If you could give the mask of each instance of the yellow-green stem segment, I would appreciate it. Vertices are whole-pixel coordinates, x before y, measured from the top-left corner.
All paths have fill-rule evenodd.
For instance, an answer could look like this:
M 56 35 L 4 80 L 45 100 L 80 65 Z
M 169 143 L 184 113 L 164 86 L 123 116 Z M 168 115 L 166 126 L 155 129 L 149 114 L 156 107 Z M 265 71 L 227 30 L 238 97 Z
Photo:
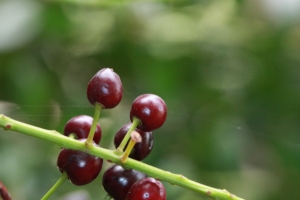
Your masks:
M 125 151 L 120 159 L 121 162 L 124 163 L 128 160 L 127 159 L 129 156 L 133 148 L 136 143 L 136 142 L 131 139 L 130 139 L 129 143 Z
M 95 108 L 93 120 L 92 125 L 90 129 L 88 137 L 85 143 L 89 147 L 93 146 L 93 139 L 97 126 L 97 125 L 100 115 L 102 109 L 102 105 L 98 103 L 95 103 Z
M 107 194 L 104 198 L 103 200 L 112 200 L 112 198 Z
M 131 125 L 129 129 L 123 139 L 121 143 L 117 149 L 117 151 L 122 153 L 123 152 L 125 147 L 127 143 L 130 138 L 131 134 L 132 131 L 136 129 L 139 124 L 141 123 L 139 119 L 135 117 L 133 117 L 133 120 Z
M 148 176 L 153 177 L 190 190 L 200 193 L 209 197 L 216 200 L 244 200 L 241 198 L 236 196 L 225 190 L 213 188 L 199 183 L 191 180 L 179 174 L 174 174 L 170 172 L 154 167 L 145 163 L 128 158 L 124 164 L 120 160 L 120 153 L 115 150 L 109 150 L 104 148 L 93 146 L 88 148 L 83 142 L 69 138 L 55 131 L 51 130 L 47 130 L 14 120 L 4 115 L 0 115 L 0 126 L 5 130 L 9 130 L 18 132 L 48 141 L 52 142 L 62 147 L 71 149 L 80 150 L 86 152 L 90 154 L 104 159 L 117 164 L 121 165 L 126 168 L 131 168 L 142 172 L 147 174 Z

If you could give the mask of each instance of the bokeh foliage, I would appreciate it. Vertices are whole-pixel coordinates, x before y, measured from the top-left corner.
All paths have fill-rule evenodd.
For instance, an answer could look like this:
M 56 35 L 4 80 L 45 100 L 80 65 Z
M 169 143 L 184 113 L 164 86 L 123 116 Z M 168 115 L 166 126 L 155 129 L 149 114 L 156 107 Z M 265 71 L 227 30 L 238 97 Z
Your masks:
M 181 173 L 192 179 L 211 186 L 226 189 L 246 199 L 276 200 L 281 199 L 300 199 L 300 193 L 297 187 L 300 183 L 300 51 L 299 4 L 280 4 L 281 1 L 214 0 L 124 1 L 93 1 L 65 0 L 53 1 L 6 0 L 0 2 L 0 112 L 13 118 L 49 129 L 63 130 L 64 123 L 73 116 L 80 114 L 93 115 L 93 108 L 88 102 L 86 96 L 86 86 L 93 74 L 103 67 L 113 68 L 121 77 L 124 89 L 124 98 L 117 108 L 103 111 L 100 120 L 104 134 L 101 146 L 113 148 L 111 141 L 115 132 L 128 121 L 131 102 L 139 95 L 145 93 L 155 93 L 164 99 L 168 107 L 168 117 L 164 126 L 154 132 L 155 142 L 153 151 L 145 162 L 173 172 Z M 14 199 L 40 199 L 58 178 L 60 174 L 56 168 L 56 158 L 60 148 L 50 143 L 16 133 L 0 130 L 0 178 L 9 188 Z M 89 186 L 77 187 L 65 182 L 52 199 L 56 199 L 71 192 L 80 191 L 91 199 L 102 199 L 105 194 L 101 187 L 101 176 Z M 181 200 L 208 199 L 202 196 L 166 183 L 168 199 Z

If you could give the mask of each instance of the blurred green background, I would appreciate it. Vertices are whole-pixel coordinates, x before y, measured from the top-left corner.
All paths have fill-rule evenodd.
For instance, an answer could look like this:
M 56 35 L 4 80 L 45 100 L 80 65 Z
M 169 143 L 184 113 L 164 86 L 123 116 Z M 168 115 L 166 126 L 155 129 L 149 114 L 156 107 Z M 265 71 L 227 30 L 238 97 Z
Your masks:
M 102 147 L 111 148 L 113 135 L 123 125 L 128 122 L 131 103 L 139 94 L 153 93 L 162 97 L 168 106 L 168 116 L 164 126 L 154 132 L 154 149 L 145 162 L 169 171 L 179 173 L 204 184 L 227 190 L 246 199 L 276 200 L 281 199 L 300 199 L 300 89 L 300 2 L 295 0 L 210 0 L 150 0 L 146 1 L 70 0 L 45 1 L 21 0 L 1 0 L 0 5 L 0 112 L 18 120 L 48 129 L 63 130 L 64 123 L 74 116 L 81 114 L 93 115 L 93 108 L 86 98 L 86 86 L 91 77 L 103 67 L 113 68 L 120 76 L 123 83 L 124 95 L 119 107 L 102 112 L 100 121 L 103 132 Z M 17 133 L 0 130 L 0 178 L 10 191 L 14 200 L 27 200 L 40 199 L 60 176 L 55 163 L 60 148 L 51 143 Z M 67 195 L 75 193 L 71 199 L 103 199 L 105 192 L 101 187 L 101 176 L 89 185 L 80 187 L 74 186 L 69 182 L 64 183 L 51 199 L 67 200 Z M 165 183 L 169 200 L 198 200 L 207 198 L 199 194 Z M 110 165 L 105 162 L 104 169 Z

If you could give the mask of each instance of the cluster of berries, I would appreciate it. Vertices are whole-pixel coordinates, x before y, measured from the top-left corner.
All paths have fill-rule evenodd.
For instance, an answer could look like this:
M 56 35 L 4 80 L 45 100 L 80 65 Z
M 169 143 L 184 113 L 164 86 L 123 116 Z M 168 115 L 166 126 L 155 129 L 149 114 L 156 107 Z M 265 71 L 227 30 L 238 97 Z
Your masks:
M 143 94 L 135 99 L 132 104 L 130 112 L 130 122 L 124 125 L 116 134 L 114 139 L 115 151 L 120 153 L 120 159 L 121 163 L 125 163 L 128 157 L 141 161 L 151 152 L 153 145 L 153 136 L 152 131 L 162 126 L 166 119 L 167 113 L 167 109 L 164 101 L 156 95 L 152 94 Z M 150 177 L 143 173 L 132 169 L 125 169 L 120 165 L 114 164 L 104 172 L 102 183 L 103 187 L 110 197 L 116 200 L 166 200 L 166 193 L 163 185 L 160 181 Z M 57 161 L 58 169 L 75 185 L 84 185 L 90 183 L 97 177 L 101 170 L 103 162 L 103 159 L 89 154 L 82 151 L 63 148 L 59 154 Z M 112 69 L 104 68 L 97 72 L 88 84 L 87 91 L 87 97 L 91 104 L 97 108 L 104 109 L 113 108 L 118 105 L 122 98 L 123 93 L 123 89 L 121 81 L 119 77 Z M 72 137 L 84 143 L 88 146 L 98 146 L 101 139 L 102 133 L 101 127 L 98 123 L 99 116 L 92 117 L 84 115 L 80 115 L 69 120 L 64 127 L 64 135 Z

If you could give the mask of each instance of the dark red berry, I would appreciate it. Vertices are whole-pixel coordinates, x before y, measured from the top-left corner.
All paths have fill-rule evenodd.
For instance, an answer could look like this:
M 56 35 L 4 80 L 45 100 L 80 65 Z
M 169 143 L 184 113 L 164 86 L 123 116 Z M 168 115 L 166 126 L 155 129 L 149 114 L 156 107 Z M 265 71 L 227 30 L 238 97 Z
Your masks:
M 122 166 L 118 165 L 112 165 L 103 175 L 102 184 L 106 192 L 115 200 L 125 200 L 128 192 L 131 186 L 136 182 L 147 177 L 144 173 L 131 169 L 124 169 Z
M 103 68 L 94 75 L 88 84 L 87 91 L 87 96 L 89 101 L 93 106 L 96 103 L 102 104 L 103 108 L 112 108 L 118 105 L 122 98 L 123 90 L 122 84 L 120 79 L 119 77 L 112 69 L 108 68 Z
M 89 183 L 93 181 L 98 175 L 99 174 L 102 167 L 103 160 L 100 158 L 86 153 L 78 150 L 66 149 L 62 149 L 58 157 L 57 162 L 58 169 L 62 172 L 66 172 L 68 176 L 68 179 L 75 185 L 84 185 Z M 83 142 L 86 140 L 82 140 Z M 93 145 L 97 146 L 96 144 Z
M 138 143 L 136 143 L 129 157 L 138 160 L 142 160 L 149 155 L 153 147 L 153 136 L 152 132 L 145 132 L 138 129 L 135 130 L 141 135 L 142 141 Z M 114 138 L 114 144 L 116 148 L 120 145 L 122 141 L 125 136 L 131 125 L 131 123 L 127 123 L 117 132 Z
M 92 126 L 93 118 L 89 116 L 84 115 L 80 115 L 72 118 L 67 122 L 64 128 L 64 135 L 68 136 L 73 133 L 74 134 L 76 135 L 77 139 L 86 139 L 88 136 L 91 126 Z M 99 124 L 98 123 L 96 129 L 93 140 L 97 144 L 99 144 L 102 134 L 101 128 Z
M 162 183 L 159 181 L 153 178 L 145 178 L 138 181 L 134 184 L 133 184 L 128 193 L 126 200 L 166 200 L 166 192 L 164 187 Z
M 11 200 L 11 197 L 7 189 L 1 181 L 0 182 L 0 197 L 4 200 Z
M 130 113 L 130 118 L 132 122 L 133 118 L 133 117 L 137 117 L 141 122 L 141 124 L 137 127 L 143 131 L 151 131 L 158 128 L 162 126 L 166 119 L 167 113 L 167 108 L 165 103 L 159 96 L 152 94 L 144 94 L 139 96 L 133 101 Z

